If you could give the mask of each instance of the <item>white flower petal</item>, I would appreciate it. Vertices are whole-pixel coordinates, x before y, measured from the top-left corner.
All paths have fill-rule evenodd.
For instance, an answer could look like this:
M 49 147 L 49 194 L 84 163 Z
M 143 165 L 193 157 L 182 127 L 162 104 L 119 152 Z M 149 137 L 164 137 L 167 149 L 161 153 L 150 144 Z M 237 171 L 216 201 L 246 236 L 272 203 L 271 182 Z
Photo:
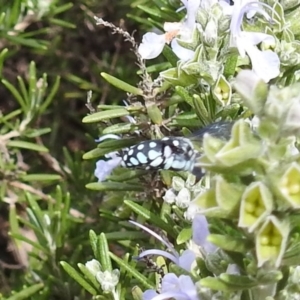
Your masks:
M 152 59 L 157 57 L 162 51 L 164 47 L 166 41 L 165 36 L 165 34 L 160 35 L 153 32 L 147 32 L 143 37 L 142 42 L 139 47 L 138 50 L 139 53 L 143 59 Z
M 171 204 L 173 204 L 174 203 L 176 198 L 176 194 L 174 193 L 173 189 L 168 189 L 163 197 L 163 199 L 166 203 Z
M 97 273 L 97 272 L 101 271 L 101 265 L 97 260 L 93 259 L 85 263 L 86 268 L 90 271 L 91 275 L 92 273 L 95 277 Z
M 262 42 L 268 43 L 270 45 L 275 45 L 275 38 L 272 36 L 268 34 L 257 32 L 242 32 L 241 35 L 241 37 L 247 41 L 249 43 L 253 45 L 257 45 Z
M 101 284 L 101 287 L 104 292 L 112 292 L 117 284 L 118 284 L 119 278 L 119 270 L 116 269 L 111 272 L 107 270 L 103 272 L 99 271 L 98 273 L 97 271 L 96 277 L 97 281 Z
M 249 56 L 251 60 L 252 65 L 252 69 L 260 78 L 266 82 L 268 82 L 272 79 L 277 77 L 280 73 L 280 61 L 278 55 L 274 52 L 270 50 L 262 51 L 261 51 L 254 46 L 250 47 L 248 46 L 246 51 Z
M 187 49 L 179 45 L 176 39 L 173 39 L 171 46 L 173 51 L 182 61 L 186 61 L 192 59 L 194 57 L 195 51 L 193 51 L 189 49 Z
M 232 5 L 230 5 L 229 1 L 224 0 L 220 0 L 219 3 L 219 4 L 222 8 L 223 12 L 224 15 L 228 15 L 231 16 L 233 12 L 234 8 L 234 6 Z
M 186 27 L 187 27 L 191 30 L 193 30 L 195 23 L 197 11 L 200 5 L 201 0 L 189 0 L 185 6 L 186 6 L 187 13 L 186 15 L 186 19 L 184 23 Z
M 180 190 L 177 196 L 175 202 L 176 200 L 176 205 L 181 208 L 187 208 L 189 205 L 191 201 L 191 196 L 190 191 L 186 188 L 184 188 Z
M 182 23 L 178 22 L 165 22 L 164 25 L 164 27 L 163 27 L 165 31 L 165 32 L 178 31 L 181 29 L 182 25 Z

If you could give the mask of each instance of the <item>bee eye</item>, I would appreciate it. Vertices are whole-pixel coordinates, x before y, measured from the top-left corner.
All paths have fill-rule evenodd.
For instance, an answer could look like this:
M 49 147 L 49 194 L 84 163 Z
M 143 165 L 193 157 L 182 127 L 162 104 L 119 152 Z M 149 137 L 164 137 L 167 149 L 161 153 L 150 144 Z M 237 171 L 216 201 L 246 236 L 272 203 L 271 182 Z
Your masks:
M 129 168 L 143 168 L 147 170 L 156 170 L 161 169 L 183 171 L 190 171 L 193 169 L 197 153 L 189 139 L 178 137 L 167 137 L 160 140 L 145 141 L 131 147 L 123 151 L 122 156 L 122 166 Z

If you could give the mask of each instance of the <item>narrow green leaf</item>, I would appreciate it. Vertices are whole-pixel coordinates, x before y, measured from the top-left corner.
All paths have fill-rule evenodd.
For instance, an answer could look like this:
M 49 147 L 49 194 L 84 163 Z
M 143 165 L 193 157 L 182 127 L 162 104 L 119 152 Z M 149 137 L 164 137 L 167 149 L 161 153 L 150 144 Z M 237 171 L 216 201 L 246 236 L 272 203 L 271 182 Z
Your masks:
M 147 68 L 147 72 L 149 73 L 160 72 L 168 69 L 174 66 L 169 62 L 162 62 L 164 63 L 155 64 L 148 67 Z M 137 72 L 137 74 L 141 75 L 142 73 L 141 69 L 140 71 Z
M 147 170 L 137 170 L 123 169 L 124 173 L 123 171 L 122 174 L 112 175 L 108 176 L 107 179 L 108 180 L 119 182 L 127 181 L 136 178 L 141 178 L 139 177 L 144 176 L 148 173 Z
M 38 137 L 42 135 L 47 134 L 51 132 L 51 128 L 40 128 L 38 129 L 28 129 L 26 132 L 25 136 L 29 138 L 33 138 Z
M 194 94 L 193 97 L 193 105 L 195 109 L 197 115 L 201 121 L 203 125 L 210 123 L 210 117 L 207 109 L 204 104 L 203 100 L 197 95 Z
M 74 4 L 70 2 L 65 4 L 64 4 L 60 6 L 54 7 L 53 10 L 53 15 L 56 15 L 66 11 L 73 7 Z
M 202 287 L 205 287 L 213 290 L 220 291 L 230 292 L 235 291 L 235 289 L 229 286 L 218 278 L 210 277 L 208 277 L 201 279 L 200 282 L 199 282 Z
M 43 215 L 44 217 L 44 213 L 40 208 L 40 207 L 37 202 L 30 193 L 26 193 L 25 195 L 27 200 L 29 204 L 29 208 L 28 206 L 27 209 L 28 215 L 31 219 L 36 225 L 39 228 L 43 231 L 44 227 L 44 221 Z
M 150 104 L 152 105 L 147 105 L 147 113 L 151 120 L 154 124 L 161 125 L 163 121 L 162 117 L 162 113 L 161 111 L 155 103 Z
M 41 50 L 47 50 L 47 48 L 49 44 L 49 42 L 44 40 L 40 40 L 34 39 L 24 38 L 20 36 L 9 35 L 7 34 L 6 33 L 5 38 L 10 41 L 14 44 L 18 44 L 30 47 Z
M 61 228 L 58 242 L 60 247 L 65 244 L 65 232 L 69 232 L 70 228 L 69 221 L 70 210 L 71 204 L 71 200 L 70 193 L 68 192 L 66 193 L 62 191 L 60 186 L 57 186 L 57 190 L 60 191 L 61 195 L 60 197 L 56 196 L 57 202 L 57 207 L 59 207 L 63 206 L 62 211 L 61 224 Z
M 15 117 L 21 114 L 22 112 L 22 110 L 20 109 L 16 109 L 18 110 L 15 110 L 6 115 L 2 116 L 0 114 L 0 122 L 6 123 L 6 122 Z
M 102 72 L 101 75 L 104 79 L 114 86 L 122 90 L 132 94 L 134 95 L 138 95 L 142 96 L 143 95 L 143 91 L 140 89 L 126 83 L 127 82 L 121 81 L 121 80 L 106 73 Z
M 34 246 L 32 247 L 43 252 L 43 254 L 47 256 L 51 256 L 51 254 L 49 250 L 41 245 L 39 242 L 35 242 L 27 238 L 23 235 L 16 233 L 11 233 L 10 235 L 14 238 L 24 242 L 28 244 Z
M 86 266 L 80 263 L 77 264 L 77 265 L 80 270 L 85 276 L 94 286 L 97 290 L 98 289 L 100 288 L 100 284 L 99 283 L 96 279 L 94 275 L 90 272 Z
M 85 123 L 90 123 L 99 122 L 105 120 L 127 116 L 129 115 L 129 112 L 124 108 L 120 109 L 108 110 L 103 111 L 94 113 L 83 118 L 82 122 Z
M 223 273 L 221 274 L 220 275 L 220 280 L 227 284 L 236 290 L 243 290 L 251 288 L 259 285 L 259 282 L 255 281 L 247 276 L 238 275 L 232 274 Z
M 1 81 L 4 86 L 9 90 L 18 102 L 24 112 L 27 112 L 28 108 L 24 100 L 21 95 L 11 83 L 4 79 L 1 80 Z
M 111 126 L 106 127 L 103 131 L 102 134 L 122 134 L 134 131 L 138 129 L 138 127 L 130 123 L 119 123 Z
M 192 229 L 190 228 L 183 228 L 179 234 L 176 241 L 178 245 L 182 244 L 186 242 L 191 239 L 192 235 Z
M 112 182 L 94 182 L 86 185 L 86 188 L 93 190 L 102 191 L 144 191 L 144 187 L 141 185 L 124 183 Z
M 252 246 L 250 241 L 246 239 L 242 238 L 235 238 L 235 237 L 217 234 L 210 234 L 207 238 L 208 241 L 225 250 L 230 251 L 236 252 L 243 253 L 247 252 Z
M 21 179 L 25 181 L 49 181 L 60 180 L 63 178 L 59 175 L 55 174 L 28 174 L 20 176 Z
M 21 76 L 17 76 L 17 78 L 20 88 L 20 90 L 22 94 L 22 96 L 24 100 L 28 106 L 30 105 L 30 101 L 28 91 L 25 83 L 22 77 Z
M 10 228 L 11 232 L 17 233 L 21 232 L 19 230 L 19 224 L 16 209 L 15 205 L 10 205 L 9 212 L 9 220 Z M 16 240 L 17 245 L 19 246 L 18 240 Z
M 238 59 L 238 54 L 236 53 L 232 53 L 234 54 L 229 55 L 225 61 L 224 67 L 224 71 L 223 73 L 226 78 L 227 78 L 234 75 L 236 71 L 236 67 Z
M 38 103 L 36 95 L 37 93 L 37 83 L 36 70 L 36 66 L 34 61 L 31 61 L 29 67 L 29 96 L 28 96 L 30 103 L 28 103 L 32 109 L 36 108 L 39 103 Z
M 98 246 L 100 253 L 100 263 L 103 268 L 104 272 L 105 270 L 112 271 L 112 266 L 109 254 L 109 249 L 106 237 L 104 233 L 101 233 L 99 237 L 98 238 Z
M 0 24 L 3 24 L 5 19 L 6 14 L 7 13 L 3 12 L 0 14 Z
M 94 256 L 99 262 L 100 260 L 100 258 L 98 254 L 98 245 L 97 247 L 98 241 L 98 237 L 94 231 L 92 230 L 90 230 L 89 233 L 89 238 L 90 244 L 94 254 Z
M 175 89 L 176 93 L 185 100 L 185 102 L 189 104 L 192 108 L 193 106 L 194 108 L 193 97 L 189 95 L 188 91 L 184 87 L 180 86 L 176 86 Z
M 2 75 L 3 64 L 6 57 L 7 52 L 8 54 L 8 50 L 9 49 L 5 48 L 1 51 L 0 56 L 0 76 L 2 77 L 1 73 Z M 0 23 L 1 25 L 1 21 Z
M 141 140 L 133 139 L 125 139 L 121 140 L 108 140 L 104 141 L 97 145 L 99 147 L 88 152 L 83 155 L 83 159 L 92 159 L 100 157 L 104 155 L 113 151 L 117 151 L 123 148 L 128 147 L 139 142 Z
M 76 27 L 76 25 L 69 22 L 67 22 L 61 19 L 53 18 L 49 18 L 49 22 L 54 25 L 58 25 L 58 26 L 66 28 L 75 29 Z
M 146 288 L 149 289 L 153 289 L 154 287 L 151 282 L 149 282 L 147 278 L 136 270 L 136 269 L 132 267 L 121 259 L 115 255 L 113 253 L 109 252 L 110 257 L 118 264 L 134 277 L 137 280 Z
M 24 141 L 16 140 L 9 140 L 7 144 L 8 147 L 18 148 L 27 149 L 40 152 L 49 152 L 49 150 L 45 147 L 41 145 L 36 144 Z
M 97 149 L 93 149 L 87 152 L 83 155 L 83 159 L 85 160 L 98 158 L 105 155 L 107 153 L 112 152 L 108 149 L 104 149 L 106 150 L 99 148 L 95 148 Z
M 122 108 L 121 109 L 125 108 L 123 107 L 125 106 L 117 105 L 113 105 L 103 104 L 99 104 L 98 106 L 97 104 L 97 109 L 101 110 L 99 111 L 106 110 L 110 110 Z M 128 109 L 128 105 L 126 108 Z
M 67 74 L 66 73 L 65 78 L 74 83 L 81 89 L 87 90 L 91 90 L 101 92 L 101 89 L 96 85 L 95 85 L 89 81 L 79 77 L 73 74 Z M 70 97 L 74 97 L 74 94 L 72 94 L 68 96 Z
M 134 300 L 142 300 L 143 298 L 143 292 L 141 288 L 135 285 L 132 289 L 131 291 L 133 299 Z
M 105 233 L 106 239 L 110 241 L 117 240 L 115 241 L 124 240 L 131 240 L 129 241 L 136 240 L 144 240 L 145 238 L 147 239 L 144 232 L 130 231 L 120 231 L 116 232 L 113 232 Z
M 147 13 L 151 16 L 153 16 L 157 18 L 165 20 L 164 14 L 162 14 L 160 9 L 156 9 L 156 8 L 154 9 L 149 7 L 149 6 L 140 5 L 136 6 L 141 10 Z
M 179 59 L 169 46 L 165 45 L 164 49 L 163 47 L 163 52 L 162 52 L 164 56 L 168 61 L 171 65 L 171 66 L 175 68 L 177 66 L 177 62 Z
M 48 93 L 46 98 L 41 106 L 40 111 L 41 113 L 45 111 L 45 109 L 49 106 L 57 92 L 60 85 L 60 76 L 57 76 L 50 92 Z
M 172 121 L 172 122 L 167 125 L 170 126 L 177 126 L 182 128 L 183 127 L 187 127 L 198 128 L 196 129 L 203 127 L 203 123 L 197 118 L 198 119 L 176 119 Z
M 75 280 L 86 290 L 91 294 L 94 296 L 98 295 L 97 294 L 97 290 L 86 281 L 77 271 L 66 262 L 65 261 L 61 261 L 60 263 L 64 270 Z
M 152 22 L 144 18 L 139 17 L 135 15 L 129 13 L 125 16 L 127 16 L 127 18 L 129 18 L 137 22 L 138 23 L 140 23 L 149 28 L 153 27 L 153 26 Z
M 30 297 L 35 295 L 37 298 L 38 296 L 37 292 L 38 293 L 43 287 L 44 289 L 44 283 L 38 283 L 36 284 L 25 288 L 23 287 L 22 291 L 19 292 L 13 295 L 8 298 L 5 299 L 8 300 L 25 300 L 30 298 Z
M 26 226 L 30 229 L 32 229 L 37 237 L 39 241 L 45 240 L 45 236 L 43 231 L 40 227 L 36 225 L 36 223 L 31 222 L 31 218 L 29 222 L 28 219 L 23 219 L 25 218 L 18 217 L 19 222 Z M 19 233 L 19 231 L 16 232 L 12 230 L 12 234 L 17 233 Z
M 169 233 L 172 237 L 176 238 L 177 236 L 175 232 L 173 227 L 163 221 L 158 215 L 151 212 L 140 205 L 130 200 L 124 200 L 124 204 L 129 207 L 136 213 L 140 216 L 147 220 L 151 220 L 151 223 L 155 225 L 161 229 L 164 230 Z

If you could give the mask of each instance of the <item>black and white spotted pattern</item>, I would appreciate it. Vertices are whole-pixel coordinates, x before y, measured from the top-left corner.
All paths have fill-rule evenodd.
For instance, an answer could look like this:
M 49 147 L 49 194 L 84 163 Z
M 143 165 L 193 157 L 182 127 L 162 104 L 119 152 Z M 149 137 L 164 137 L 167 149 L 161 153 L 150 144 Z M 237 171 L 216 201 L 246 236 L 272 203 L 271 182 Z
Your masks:
M 140 168 L 148 170 L 156 170 L 160 169 L 182 171 L 192 171 L 196 160 L 197 152 L 194 148 L 193 145 L 189 139 L 180 137 L 166 137 L 160 140 L 153 140 L 141 142 L 124 150 L 123 149 L 121 166 L 129 168 Z

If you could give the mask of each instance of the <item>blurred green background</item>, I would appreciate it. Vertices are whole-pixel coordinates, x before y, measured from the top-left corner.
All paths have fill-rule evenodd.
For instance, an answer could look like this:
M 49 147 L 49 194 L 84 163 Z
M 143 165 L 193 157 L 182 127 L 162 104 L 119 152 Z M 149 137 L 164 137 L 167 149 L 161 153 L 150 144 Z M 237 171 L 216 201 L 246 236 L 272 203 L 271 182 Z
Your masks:
M 0 57 L 0 67 L 2 84 L 0 84 L 0 239 L 0 291 L 5 299 L 74 299 L 80 296 L 84 299 L 91 299 L 59 266 L 59 260 L 79 262 L 79 257 L 86 261 L 92 257 L 88 239 L 88 231 L 91 227 L 98 233 L 103 229 L 103 222 L 99 217 L 98 207 L 102 199 L 102 194 L 87 190 L 84 185 L 94 179 L 94 161 L 82 161 L 82 153 L 95 147 L 94 139 L 98 137 L 99 131 L 95 125 L 84 125 L 80 120 L 90 112 L 86 106 L 88 90 L 93 92 L 92 103 L 95 108 L 100 104 L 120 104 L 126 96 L 124 92 L 112 87 L 100 76 L 100 72 L 106 72 L 135 86 L 138 79 L 135 57 L 130 50 L 130 44 L 126 43 L 121 36 L 112 34 L 111 30 L 95 24 L 94 16 L 98 16 L 126 30 L 139 41 L 141 25 L 132 19 L 129 14 L 143 18 L 142 12 L 136 8 L 137 2 L 127 0 L 117 1 L 102 1 L 96 0 L 74 1 L 57 0 L 7 1 L 1 0 L 0 5 Z M 66 228 L 56 229 L 62 244 L 56 243 L 55 255 L 50 255 L 41 261 L 37 251 L 35 255 L 27 256 L 31 249 L 21 241 L 17 242 L 10 238 L 9 232 L 13 231 L 12 224 L 19 226 L 23 237 L 30 239 L 34 231 L 23 224 L 27 219 L 27 201 L 33 194 L 42 210 L 41 217 L 47 213 L 51 219 L 56 217 L 58 206 L 50 208 L 51 199 L 60 199 L 64 203 L 69 192 L 71 196 L 71 214 L 66 216 L 67 222 Z M 23 90 L 20 81 L 26 84 L 31 80 L 30 66 L 36 69 L 36 87 L 42 82 L 37 80 L 47 73 L 48 90 L 42 95 L 45 100 L 54 85 L 58 88 L 48 105 L 41 113 L 36 106 L 43 105 L 43 100 L 38 104 L 29 98 L 28 106 L 35 106 L 25 112 L 14 93 L 15 88 L 21 95 Z M 20 132 L 20 124 L 36 109 L 24 132 L 20 133 L 17 143 L 30 141 L 31 145 L 15 144 L 10 149 L 8 145 L 11 141 L 17 142 L 14 137 L 6 139 L 13 131 Z M 48 148 L 48 152 L 34 151 L 34 144 Z M 23 177 L 24 174 L 37 174 L 33 180 Z M 59 180 L 50 180 L 52 175 L 58 175 Z M 39 174 L 52 174 L 48 179 L 43 177 Z M 18 223 L 18 217 L 24 217 L 24 222 Z M 60 193 L 55 189 L 58 183 L 60 187 Z M 44 130 L 46 134 L 38 134 L 39 130 Z M 5 83 L 9 83 L 13 88 L 9 89 Z M 35 283 L 42 282 L 42 286 Z

